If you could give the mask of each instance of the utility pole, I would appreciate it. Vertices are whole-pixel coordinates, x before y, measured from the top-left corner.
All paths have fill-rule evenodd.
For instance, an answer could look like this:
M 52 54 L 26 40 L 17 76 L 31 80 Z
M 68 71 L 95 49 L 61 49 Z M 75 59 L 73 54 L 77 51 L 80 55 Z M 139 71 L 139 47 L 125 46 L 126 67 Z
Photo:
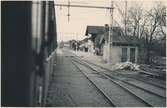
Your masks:
M 68 7 L 67 5 L 68 9 L 68 15 L 67 13 L 68 19 L 68 23 L 70 19 L 70 1 L 68 1 Z
M 77 54 L 78 42 L 77 44 L 78 40 L 78 33 L 76 33 L 76 52 Z
M 109 28 L 108 41 L 108 64 L 112 63 L 111 62 L 110 60 L 111 56 L 111 51 L 112 39 L 111 34 L 112 36 L 111 32 L 113 21 L 113 8 L 114 10 L 113 5 L 113 1 L 111 1 L 110 15 L 109 20 Z
M 124 21 L 125 25 L 124 24 L 125 27 L 125 37 L 127 34 L 127 0 L 125 0 L 125 23 Z

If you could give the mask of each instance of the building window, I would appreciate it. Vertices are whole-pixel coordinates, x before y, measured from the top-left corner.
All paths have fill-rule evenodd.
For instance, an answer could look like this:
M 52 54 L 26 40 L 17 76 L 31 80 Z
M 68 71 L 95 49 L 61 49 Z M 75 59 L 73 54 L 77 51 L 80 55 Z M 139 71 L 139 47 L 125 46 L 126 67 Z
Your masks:
M 122 55 L 121 60 L 122 62 L 126 62 L 127 60 L 127 48 L 122 48 Z
M 135 60 L 135 48 L 130 48 L 130 62 L 133 62 L 134 64 Z

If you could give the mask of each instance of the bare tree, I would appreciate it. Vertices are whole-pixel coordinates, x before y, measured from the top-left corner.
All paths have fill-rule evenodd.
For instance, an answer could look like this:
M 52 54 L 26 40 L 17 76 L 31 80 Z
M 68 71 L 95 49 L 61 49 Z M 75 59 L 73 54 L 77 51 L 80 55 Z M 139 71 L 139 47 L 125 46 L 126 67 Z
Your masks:
M 166 36 L 166 31 L 165 33 L 166 23 L 166 9 L 165 4 L 164 6 L 162 2 L 159 2 L 157 6 L 157 11 L 159 14 L 159 25 L 160 31 L 165 38 Z
M 151 61 L 151 54 L 152 56 L 151 52 L 153 39 L 158 39 L 159 37 L 166 36 L 165 31 L 164 33 L 163 27 L 165 27 L 166 26 L 165 21 L 166 23 L 164 16 L 167 16 L 165 15 L 166 11 L 165 7 L 164 7 L 160 4 L 157 3 L 157 5 L 148 11 L 146 17 L 148 20 L 147 19 L 147 24 L 145 28 L 144 27 L 145 41 L 147 52 L 147 60 L 146 60 L 149 64 Z M 160 31 L 161 33 L 163 35 L 160 35 Z
M 124 31 L 123 32 L 126 37 L 127 35 L 128 27 L 129 21 L 128 8 L 128 4 L 127 0 L 125 0 L 124 3 L 124 5 L 122 6 L 116 3 L 115 4 L 116 8 L 121 16 L 122 17 L 120 17 L 123 25 Z
M 132 35 L 130 36 L 135 36 L 141 38 L 143 35 L 145 24 L 146 20 L 144 16 L 144 12 L 143 12 L 144 10 L 142 8 L 142 4 L 138 2 L 133 2 L 133 7 L 132 5 L 130 6 L 127 4 L 130 3 L 125 0 L 124 3 L 124 5 L 120 5 L 120 6 L 117 4 L 115 4 L 118 11 L 121 16 L 121 20 L 123 25 L 124 30 L 124 34 L 127 36 Z
M 128 22 L 130 23 L 126 23 L 127 25 L 125 26 L 129 28 L 127 29 L 130 29 L 130 35 L 136 37 L 145 41 L 144 44 L 144 45 L 146 49 L 146 58 L 148 59 L 144 60 L 149 63 L 151 62 L 151 56 L 153 51 L 151 50 L 155 49 L 152 44 L 154 39 L 154 43 L 155 45 L 155 41 L 160 43 L 159 40 L 161 38 L 163 39 L 163 43 L 164 42 L 166 35 L 165 28 L 166 30 L 166 7 L 160 2 L 156 2 L 154 7 L 153 7 L 148 11 L 147 11 L 143 9 L 141 4 L 137 3 L 136 2 L 133 6 L 129 7 L 128 11 Z M 123 19 L 125 20 L 125 16 Z M 162 50 L 164 48 L 163 46 Z M 156 46 L 158 46 L 157 44 Z
M 143 16 L 143 9 L 140 7 L 142 6 L 136 5 L 132 7 L 131 7 L 129 11 L 130 17 L 130 19 L 132 23 L 131 24 L 133 28 L 133 36 L 139 37 L 140 35 L 140 25 L 142 25 L 142 26 L 142 28 L 145 24 L 145 22 L 142 24 L 142 22 L 141 23 Z

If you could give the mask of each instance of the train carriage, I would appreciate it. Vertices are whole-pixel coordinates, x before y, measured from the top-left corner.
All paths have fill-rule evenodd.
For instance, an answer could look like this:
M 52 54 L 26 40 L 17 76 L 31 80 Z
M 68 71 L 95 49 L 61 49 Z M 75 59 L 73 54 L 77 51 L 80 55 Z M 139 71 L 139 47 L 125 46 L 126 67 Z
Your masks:
M 53 70 L 53 65 L 56 46 L 57 48 L 56 20 L 54 4 L 54 1 L 1 1 L 1 9 L 2 15 L 1 19 L 2 25 L 2 45 L 2 62 L 1 85 L 2 83 L 1 89 L 1 93 L 2 97 L 1 106 L 15 106 L 13 107 L 22 106 L 45 106 L 47 91 L 49 84 L 50 75 L 52 74 Z

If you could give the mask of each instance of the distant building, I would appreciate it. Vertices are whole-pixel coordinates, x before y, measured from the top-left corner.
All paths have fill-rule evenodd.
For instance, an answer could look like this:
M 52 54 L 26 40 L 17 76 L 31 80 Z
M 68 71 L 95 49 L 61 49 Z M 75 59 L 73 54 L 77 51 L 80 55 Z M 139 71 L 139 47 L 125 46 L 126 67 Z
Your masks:
M 104 26 L 87 26 L 85 35 L 88 36 L 90 36 L 90 39 L 88 43 L 89 44 L 89 48 L 88 48 L 90 53 L 91 52 L 98 54 L 96 55 L 100 55 L 99 49 L 100 49 L 99 43 L 100 39 L 100 35 L 104 33 L 105 31 L 105 30 Z
M 88 44 L 87 46 L 88 40 L 90 38 L 86 38 L 78 42 L 80 43 L 79 48 L 81 51 L 88 52 Z
M 79 42 L 75 40 L 72 40 L 68 41 L 68 43 L 70 45 L 67 45 L 68 47 L 74 50 L 79 50 Z
M 93 43 L 94 48 L 98 53 L 96 54 L 101 55 L 102 55 L 104 60 L 106 61 L 110 60 L 111 63 L 114 64 L 118 62 L 122 62 L 129 61 L 136 63 L 138 62 L 138 49 L 139 45 L 137 41 L 136 40 L 131 38 L 128 36 L 124 36 L 121 28 L 119 27 L 112 27 L 111 30 L 111 38 L 110 43 L 111 41 L 110 50 L 110 57 L 109 54 L 109 45 L 108 38 L 109 36 L 108 31 L 108 27 L 100 26 L 88 26 L 86 30 L 86 35 L 91 34 L 91 40 Z

